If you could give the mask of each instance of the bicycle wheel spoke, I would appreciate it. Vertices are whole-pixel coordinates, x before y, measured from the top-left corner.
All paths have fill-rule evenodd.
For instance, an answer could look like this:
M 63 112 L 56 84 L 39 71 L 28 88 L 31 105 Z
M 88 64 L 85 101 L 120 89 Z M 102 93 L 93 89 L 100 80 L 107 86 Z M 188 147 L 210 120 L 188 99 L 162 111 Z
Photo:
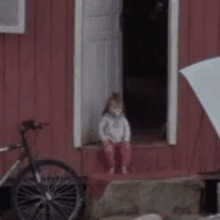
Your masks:
M 20 209 L 24 210 L 22 211 L 28 215 L 28 216 L 33 217 L 36 212 L 38 208 L 42 203 L 39 202 L 39 205 L 38 203 L 34 209 L 34 207 L 29 205 L 30 206 L 24 206 Z
M 34 189 L 32 191 L 26 187 L 22 187 L 19 189 L 23 190 L 19 193 L 24 194 L 26 194 L 24 195 L 29 194 L 30 195 L 34 195 L 34 191 L 33 193 Z M 40 194 L 39 190 L 38 193 Z M 23 192 L 22 193 L 22 191 L 23 191 Z M 36 194 L 36 193 L 35 192 L 35 194 Z
M 49 178 L 45 177 L 45 184 L 47 188 L 48 191 L 49 189 L 51 184 L 52 178 Z M 42 175 L 44 176 L 43 173 L 42 171 Z M 52 175 L 53 174 L 49 175 L 52 176 Z
M 54 197 L 58 197 L 64 195 L 68 196 L 69 195 L 77 197 L 74 189 L 69 189 L 67 187 L 65 191 L 61 189 L 62 190 L 54 192 Z
M 56 191 L 57 187 L 57 185 L 58 187 L 61 182 L 61 178 L 60 175 L 56 184 L 54 184 L 54 189 L 50 192 L 54 193 Z
M 42 216 L 42 217 L 44 216 L 44 212 L 43 211 L 40 211 L 36 212 L 35 216 L 32 217 L 32 219 L 36 219 L 39 220 L 40 218 L 38 217 Z M 43 219 L 45 218 L 42 218 L 42 220 Z
M 62 212 L 60 210 L 56 212 L 57 213 L 53 215 L 56 216 L 58 215 L 62 220 L 63 220 L 67 219 L 65 220 L 69 219 L 70 216 L 73 210 L 71 210 L 63 209 Z
M 55 201 L 58 201 L 63 203 L 70 204 L 74 206 L 76 204 L 76 200 L 75 199 L 73 200 L 72 198 L 60 197 L 58 198 L 54 198 Z
M 45 185 L 47 189 L 47 190 L 51 191 L 53 193 L 61 188 L 63 184 L 64 185 L 66 182 L 67 184 L 67 185 L 64 190 L 68 188 L 70 186 L 68 186 L 69 181 L 67 178 L 64 183 L 63 181 L 62 183 L 62 177 L 59 177 L 56 184 L 52 184 L 53 182 L 53 174 L 52 176 L 47 178 L 48 177 L 45 177 L 42 171 L 42 176 L 44 176 L 45 182 L 44 186 Z M 55 170 L 53 173 L 55 174 Z
M 68 179 L 66 182 L 62 183 L 62 186 L 61 183 L 59 187 L 57 183 L 57 187 L 52 191 L 54 193 L 60 190 L 63 191 L 64 191 L 70 187 L 70 184 L 67 183 L 70 182 Z M 67 184 L 66 185 L 68 186 L 63 187 L 63 185 Z M 68 181 L 69 182 L 67 182 L 67 181 Z
M 63 214 L 58 208 L 56 205 L 52 204 L 50 204 L 50 208 L 51 206 L 54 211 L 55 211 L 54 216 L 60 217 L 58 218 L 64 220 L 65 216 Z
M 28 199 L 28 198 L 32 200 L 35 199 L 41 199 L 44 197 L 41 195 L 37 195 L 33 196 L 35 195 L 31 196 L 28 196 L 24 194 L 25 195 L 20 196 L 22 195 L 20 195 L 19 199 Z
M 38 208 L 42 203 L 42 201 L 40 202 L 37 204 L 36 203 L 36 207 L 31 209 L 34 209 L 32 211 L 32 215 L 30 216 L 34 219 L 36 216 L 40 215 L 40 210 Z
M 62 201 L 62 203 L 56 200 L 52 202 L 59 206 L 72 209 L 75 207 L 71 205 L 73 204 L 66 202 Z
M 70 184 L 67 186 L 62 186 L 65 184 L 63 184 L 58 188 L 57 189 L 55 192 L 58 193 L 64 193 L 68 191 L 74 193 L 76 193 L 77 189 L 77 187 L 75 186 L 71 186 L 71 184 Z
M 27 200 L 23 199 L 19 201 L 18 202 L 19 206 L 20 205 L 32 202 L 34 202 L 32 201 L 37 199 L 25 199 Z
M 60 184 L 59 188 L 56 189 L 56 191 L 60 190 L 65 191 L 66 189 L 71 187 L 72 189 L 74 185 L 74 188 L 76 188 L 76 185 L 72 183 L 71 182 L 70 180 L 66 180 L 66 181 L 61 184 L 63 185 Z
M 39 195 L 40 194 L 42 193 L 41 188 L 40 190 L 38 183 L 37 185 L 36 181 L 32 181 L 26 184 L 30 187 L 32 186 L 37 192 L 38 190 Z M 32 185 L 29 184 L 32 183 Z M 22 183 L 21 184 L 22 186 Z
M 39 213 L 39 217 L 37 215 L 35 219 L 50 220 L 49 211 L 49 205 L 45 203 L 44 204 L 44 208 L 43 208 L 41 213 Z M 39 218 L 40 216 L 42 218 Z
M 26 211 L 27 213 L 30 208 L 30 205 L 23 205 L 21 209 Z
M 68 199 L 75 199 L 76 201 L 77 197 L 78 196 L 74 196 L 71 194 L 67 193 L 65 194 L 57 194 L 54 196 L 52 197 L 55 199 L 59 198 Z
M 33 209 L 33 210 L 38 208 L 42 203 L 42 200 L 38 202 L 34 205 L 36 206 L 34 208 L 32 205 L 28 204 L 29 205 L 24 205 L 24 207 L 22 208 L 26 208 L 31 206 L 31 209 Z M 19 204 L 22 202 L 18 202 Z
M 50 205 L 52 204 L 49 204 L 50 210 L 50 215 L 51 215 L 53 220 L 59 218 L 57 219 L 62 219 L 60 217 L 56 215 L 56 210 Z M 56 218 L 55 219 L 55 217 L 56 217 Z
M 44 219 L 49 220 L 50 220 L 50 210 L 49 205 L 46 205 L 45 203 L 45 212 L 46 218 Z
M 39 173 L 39 174 L 41 177 L 42 182 L 45 182 L 44 186 L 45 185 L 48 191 L 48 186 L 50 186 L 49 180 L 50 181 L 52 181 L 47 179 L 50 179 L 45 176 L 43 171 L 41 167 L 41 169 L 39 168 L 38 167 Z
M 39 220 L 40 218 L 39 219 L 40 215 L 42 218 L 40 219 L 47 219 L 43 217 L 45 216 L 45 212 L 42 210 L 36 210 L 39 212 L 35 212 L 37 213 L 33 216 L 32 215 L 32 219 L 34 219 Z

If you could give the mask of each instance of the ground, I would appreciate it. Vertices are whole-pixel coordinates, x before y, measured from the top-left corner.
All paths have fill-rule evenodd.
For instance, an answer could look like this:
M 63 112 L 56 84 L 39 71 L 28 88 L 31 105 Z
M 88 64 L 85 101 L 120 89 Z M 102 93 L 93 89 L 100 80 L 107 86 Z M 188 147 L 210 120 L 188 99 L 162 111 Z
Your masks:
M 116 181 L 112 181 L 105 190 L 104 194 L 100 199 L 94 200 L 87 193 L 87 207 L 84 211 L 84 214 L 78 219 L 87 220 L 129 220 L 134 219 L 139 216 L 145 215 L 151 213 L 160 213 L 164 220 L 196 220 L 203 217 L 199 214 L 199 206 L 198 202 L 200 193 L 199 189 L 204 188 L 204 183 L 196 176 L 191 176 L 189 177 L 180 177 L 163 180 L 136 180 Z M 18 220 L 10 210 L 9 195 L 2 193 L 2 197 L 4 201 L 1 206 L 3 213 L 1 220 Z M 88 193 L 91 190 L 87 190 Z

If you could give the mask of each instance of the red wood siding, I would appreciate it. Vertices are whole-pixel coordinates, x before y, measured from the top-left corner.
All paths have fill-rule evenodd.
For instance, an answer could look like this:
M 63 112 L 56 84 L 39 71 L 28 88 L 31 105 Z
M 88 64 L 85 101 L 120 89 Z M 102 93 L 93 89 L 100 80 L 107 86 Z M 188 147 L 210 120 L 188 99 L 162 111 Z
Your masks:
M 38 138 L 36 143 L 32 148 L 34 155 L 38 158 L 55 158 L 64 161 L 73 166 L 80 172 L 81 153 L 73 149 L 73 69 L 74 15 L 74 7 L 75 1 L 71 0 L 29 0 L 27 6 L 27 28 L 26 33 L 22 35 L 14 34 L 1 34 L 0 37 L 0 145 L 7 143 L 15 143 L 20 142 L 20 137 L 18 131 L 18 126 L 22 120 L 32 119 L 49 122 L 50 126 L 39 132 Z M 0 155 L 0 177 L 17 157 L 18 152 L 12 152 L 5 155 Z M 31 140 L 33 139 L 33 135 L 31 135 Z
M 219 139 L 212 125 L 199 101 L 194 92 L 184 77 L 181 77 L 180 84 L 179 111 L 179 119 L 178 142 L 177 146 L 175 148 L 173 157 L 178 158 L 181 151 L 182 160 L 177 160 L 178 167 L 182 169 L 189 168 L 192 174 L 198 171 L 213 171 L 220 168 L 219 164 L 216 159 L 220 156 L 218 151 Z M 189 65 L 209 58 L 213 58 L 220 54 L 220 49 L 219 44 L 220 40 L 219 29 L 219 10 L 220 4 L 218 0 L 214 0 L 210 1 L 206 0 L 180 0 L 180 16 L 179 39 L 179 70 Z
M 86 175 L 91 173 L 106 172 L 108 167 L 102 150 L 89 148 L 79 151 L 73 149 L 73 81 L 74 1 L 70 0 L 29 0 L 27 11 L 27 30 L 24 35 L 8 34 L 0 34 L 0 145 L 7 143 L 16 143 L 20 141 L 18 126 L 22 120 L 33 118 L 40 121 L 48 121 L 51 126 L 39 132 L 37 142 L 32 148 L 34 155 L 40 158 L 56 158 L 64 161 L 73 166 L 79 171 Z M 149 178 L 153 176 L 166 178 L 177 175 L 189 175 L 201 171 L 220 169 L 220 144 L 219 139 L 214 129 L 191 87 L 184 77 L 180 76 L 179 83 L 178 141 L 177 145 L 172 147 L 168 146 L 158 147 L 159 146 L 146 147 L 132 146 L 132 159 L 130 171 L 135 174 L 147 173 Z M 217 56 L 220 54 L 219 11 L 220 4 L 218 0 L 180 0 L 179 43 L 179 70 L 193 63 Z M 17 156 L 17 152 L 12 152 L 5 155 L 0 155 L 0 177 Z M 141 178 L 134 176 L 130 178 Z M 190 172 L 186 173 L 187 168 Z

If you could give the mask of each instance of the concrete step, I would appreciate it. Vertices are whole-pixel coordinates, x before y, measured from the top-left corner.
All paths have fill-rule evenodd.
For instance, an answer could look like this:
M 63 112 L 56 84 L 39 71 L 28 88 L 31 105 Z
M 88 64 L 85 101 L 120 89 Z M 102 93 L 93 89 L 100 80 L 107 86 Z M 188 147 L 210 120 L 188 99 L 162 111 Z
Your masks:
M 194 215 L 199 214 L 200 189 L 204 187 L 204 183 L 196 176 L 192 176 L 188 177 L 180 177 L 163 180 L 117 180 L 111 181 L 109 185 L 106 188 L 103 196 L 99 199 L 95 199 L 91 197 L 90 190 L 87 191 L 88 204 L 87 204 L 89 215 L 91 219 L 101 219 L 114 216 L 129 215 L 142 215 L 150 213 L 168 213 L 174 216 L 175 212 L 179 215 L 186 214 L 192 214 Z
M 203 217 L 201 215 L 195 214 L 193 215 L 172 215 L 169 220 L 196 220 L 198 219 L 202 220 Z M 137 215 L 116 215 L 118 216 L 105 217 L 101 220 L 134 220 L 136 218 L 141 216 Z M 18 220 L 18 218 L 16 218 L 11 210 L 5 210 L 5 211 L 0 219 L 1 220 Z M 89 220 L 86 218 L 82 220 Z M 204 220 L 206 220 L 205 218 Z
M 169 220 L 195 220 L 200 219 L 204 216 L 202 216 L 198 214 L 190 214 L 188 215 L 173 215 L 169 217 Z M 126 216 L 118 215 L 120 216 L 115 216 L 103 218 L 103 220 L 134 220 L 143 216 L 135 215 Z M 147 217 L 146 220 L 148 220 Z M 162 219 L 164 220 L 164 218 Z

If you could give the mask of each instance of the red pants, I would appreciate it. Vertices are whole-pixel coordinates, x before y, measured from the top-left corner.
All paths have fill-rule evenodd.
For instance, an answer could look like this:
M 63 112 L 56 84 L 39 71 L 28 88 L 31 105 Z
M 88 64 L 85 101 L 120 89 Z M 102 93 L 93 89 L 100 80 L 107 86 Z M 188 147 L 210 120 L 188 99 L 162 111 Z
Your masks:
M 104 145 L 104 150 L 106 155 L 108 159 L 109 165 L 112 167 L 116 166 L 115 165 L 115 146 L 118 145 L 121 147 L 122 161 L 122 165 L 127 167 L 129 165 L 131 156 L 131 150 L 130 143 L 115 143 L 111 142 L 108 145 Z

